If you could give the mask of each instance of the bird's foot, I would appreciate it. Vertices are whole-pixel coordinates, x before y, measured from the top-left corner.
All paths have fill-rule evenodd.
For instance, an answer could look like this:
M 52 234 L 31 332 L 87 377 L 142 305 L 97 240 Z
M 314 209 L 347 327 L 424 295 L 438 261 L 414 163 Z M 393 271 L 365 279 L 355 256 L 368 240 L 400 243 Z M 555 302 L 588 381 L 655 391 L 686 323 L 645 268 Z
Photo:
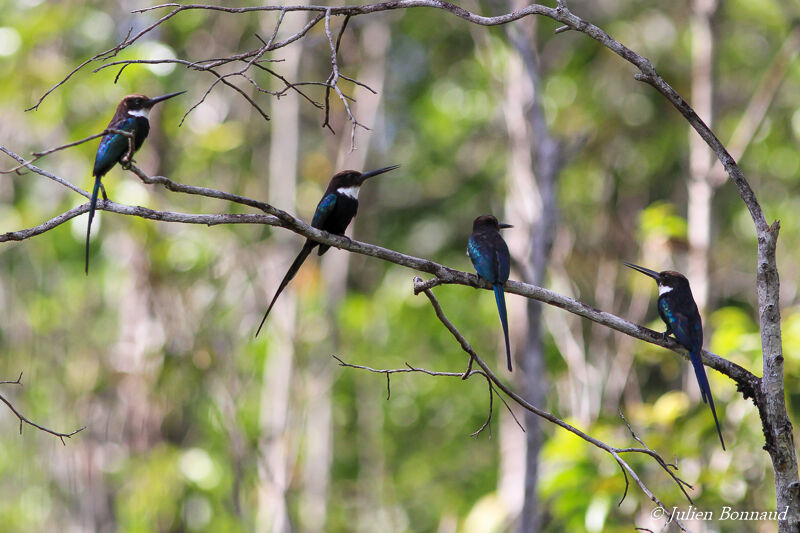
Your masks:
M 100 187 L 102 197 L 104 201 L 108 201 L 108 197 L 104 186 L 101 182 Z
M 120 161 L 120 164 L 124 171 L 125 170 L 130 170 L 131 166 L 136 161 L 131 157 L 124 156 Z

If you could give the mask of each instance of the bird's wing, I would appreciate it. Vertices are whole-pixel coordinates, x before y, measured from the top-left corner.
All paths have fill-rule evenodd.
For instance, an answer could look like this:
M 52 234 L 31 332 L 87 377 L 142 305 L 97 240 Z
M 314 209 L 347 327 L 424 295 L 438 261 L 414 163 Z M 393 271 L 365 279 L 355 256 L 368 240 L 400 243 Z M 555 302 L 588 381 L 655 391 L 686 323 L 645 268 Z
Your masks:
M 311 225 L 316 228 L 320 229 L 324 229 L 325 223 L 327 219 L 333 211 L 336 205 L 337 197 L 336 193 L 329 193 L 322 198 L 316 208 Z
M 497 282 L 497 269 L 496 254 L 493 246 L 486 239 L 473 235 L 468 242 L 468 254 L 475 269 L 480 277 L 492 283 Z
M 498 235 L 499 242 L 496 243 L 495 253 L 497 264 L 497 270 L 498 280 L 500 283 L 504 283 L 508 280 L 510 273 L 510 254 L 507 246 L 503 239 Z
M 673 309 L 666 297 L 659 300 L 659 307 L 662 315 L 668 319 L 672 331 L 679 343 L 686 348 L 690 350 L 694 347 L 702 347 L 703 341 L 702 325 L 699 320 L 690 320 L 689 316 Z
M 134 143 L 135 149 L 135 140 L 121 134 L 115 133 L 109 133 L 102 138 L 97 151 L 93 173 L 94 176 L 101 176 L 108 172 L 120 159 L 121 157 L 129 151 L 131 139 Z M 125 120 L 109 125 L 109 129 L 114 129 L 128 131 L 133 131 L 135 127 L 135 118 L 127 118 Z

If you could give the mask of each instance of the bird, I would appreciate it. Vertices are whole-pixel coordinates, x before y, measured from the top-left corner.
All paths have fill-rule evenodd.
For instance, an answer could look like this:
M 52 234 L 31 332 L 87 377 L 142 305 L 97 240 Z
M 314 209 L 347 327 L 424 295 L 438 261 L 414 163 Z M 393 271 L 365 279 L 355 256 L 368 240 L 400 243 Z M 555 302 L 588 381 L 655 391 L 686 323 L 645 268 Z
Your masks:
M 492 215 L 481 215 L 474 220 L 472 233 L 469 238 L 467 252 L 479 277 L 487 281 L 493 285 L 498 310 L 504 334 L 507 359 L 508 370 L 512 372 L 512 365 L 509 341 L 508 324 L 503 285 L 508 280 L 510 272 L 510 255 L 507 245 L 500 234 L 499 230 L 513 227 L 512 225 L 499 222 L 497 218 Z
M 666 271 L 658 272 L 624 261 L 625 265 L 654 279 L 658 285 L 659 295 L 657 302 L 659 315 L 666 324 L 667 328 L 663 335 L 665 339 L 672 333 L 680 345 L 684 347 L 689 353 L 703 401 L 709 405 L 714 418 L 716 429 L 724 451 L 725 445 L 706 373 L 701 358 L 703 339 L 702 321 L 687 278 L 681 273 L 674 271 Z
M 363 173 L 353 170 L 347 170 L 339 172 L 332 177 L 324 194 L 317 206 L 312 219 L 311 226 L 335 235 L 344 235 L 345 231 L 358 210 L 358 196 L 360 188 L 367 179 L 398 168 L 401 165 L 393 165 Z M 318 255 L 322 256 L 331 246 L 319 243 L 311 239 L 307 239 L 303 247 L 285 275 L 268 307 L 256 332 L 257 337 L 278 297 L 295 276 L 299 269 L 315 247 L 318 247 Z
M 89 262 L 89 243 L 91 227 L 96 208 L 98 194 L 102 186 L 101 179 L 118 162 L 123 165 L 131 164 L 133 154 L 141 147 L 149 132 L 149 113 L 155 104 L 184 93 L 185 91 L 179 91 L 152 98 L 139 94 L 126 95 L 120 102 L 113 117 L 107 126 L 107 130 L 117 130 L 131 133 L 132 137 L 127 136 L 120 133 L 110 132 L 102 137 L 96 155 L 92 174 L 95 180 L 90 202 L 86 241 L 85 260 L 85 272 L 88 276 Z M 102 194 L 106 199 L 105 189 Z

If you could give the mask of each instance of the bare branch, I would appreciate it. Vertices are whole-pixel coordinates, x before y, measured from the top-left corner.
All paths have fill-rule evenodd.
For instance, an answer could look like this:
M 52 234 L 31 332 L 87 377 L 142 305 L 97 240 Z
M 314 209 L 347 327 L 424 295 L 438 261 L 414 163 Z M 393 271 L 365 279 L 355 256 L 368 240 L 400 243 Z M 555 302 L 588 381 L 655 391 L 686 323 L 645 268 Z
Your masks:
M 0 174 L 6 174 L 15 173 L 20 169 L 27 166 L 41 158 L 52 153 L 76 146 L 111 133 L 121 134 L 131 139 L 133 138 L 133 133 L 112 128 L 109 128 L 99 133 L 92 135 L 83 139 L 40 152 L 33 152 L 32 154 L 35 158 L 28 160 L 23 160 L 16 166 L 7 170 L 0 170 Z M 6 152 L 9 156 L 14 157 L 11 153 Z
M 617 461 L 623 472 L 627 472 L 640 488 L 652 501 L 666 512 L 667 508 L 648 488 L 641 480 L 633 469 L 621 458 L 620 453 L 637 451 L 652 456 L 653 452 L 648 448 L 628 448 L 622 449 L 613 447 L 585 433 L 548 412 L 538 408 L 528 402 L 513 391 L 496 376 L 470 345 L 466 339 L 448 319 L 438 301 L 430 289 L 422 290 L 428 298 L 437 317 L 451 333 L 461 346 L 481 368 L 489 380 L 516 403 L 530 412 L 574 434 L 608 453 Z M 662 460 L 658 463 L 675 479 L 672 472 L 664 466 L 665 462 Z M 415 276 L 414 283 L 415 287 L 422 282 L 421 278 Z M 682 523 L 676 520 L 675 522 L 682 530 L 687 531 Z M 681 483 L 677 481 L 675 482 L 682 488 Z
M 87 427 L 85 426 L 68 433 L 64 433 L 53 430 L 38 424 L 29 419 L 20 413 L 10 401 L 1 394 L 0 395 L 0 399 L 12 412 L 19 420 L 20 425 L 19 427 L 20 435 L 22 432 L 23 424 L 27 424 L 42 431 L 58 437 L 63 445 L 65 445 L 64 438 L 70 438 Z M 0 384 L 10 384 L 21 385 L 22 372 L 21 371 L 17 379 L 12 381 L 0 381 Z
M 143 207 L 119 204 L 109 200 L 98 200 L 96 209 L 113 213 L 157 221 L 212 226 L 226 224 L 256 224 L 276 226 L 280 226 L 281 222 L 276 217 L 259 214 L 192 214 L 168 211 L 158 211 Z M 89 204 L 86 203 L 75 207 L 37 226 L 21 230 L 0 234 L 0 242 L 20 241 L 37 236 L 59 226 L 73 218 L 89 211 Z
M 489 398 L 489 403 L 488 414 L 487 418 L 483 424 L 474 432 L 470 436 L 476 438 L 482 431 L 488 427 L 489 431 L 489 437 L 491 440 L 492 432 L 491 427 L 491 423 L 493 411 L 493 407 L 494 389 L 491 381 L 487 379 L 488 390 Z
M 117 45 L 110 49 L 100 53 L 85 61 L 75 68 L 64 78 L 49 89 L 40 97 L 35 105 L 25 111 L 37 110 L 45 98 L 56 89 L 68 81 L 71 77 L 88 64 L 94 61 L 102 61 L 115 56 L 121 51 L 128 47 L 144 35 L 148 33 L 155 28 L 181 11 L 177 9 L 172 11 L 155 22 L 143 29 L 132 38 L 130 36 L 134 28 L 130 28 L 125 38 Z
M 762 380 L 740 367 L 706 352 L 703 355 L 705 364 L 722 372 L 736 380 L 744 396 L 754 398 L 761 418 L 768 452 L 774 464 L 777 508 L 792 507 L 788 517 L 778 523 L 781 531 L 795 530 L 800 522 L 800 503 L 796 496 L 798 481 L 798 463 L 785 402 L 784 372 L 780 320 L 780 284 L 775 253 L 780 226 L 778 222 L 769 224 L 751 186 L 731 154 L 689 104 L 658 73 L 650 61 L 622 44 L 600 28 L 573 14 L 568 8 L 565 0 L 556 0 L 556 7 L 532 4 L 512 12 L 493 17 L 484 17 L 451 3 L 438 0 L 394 0 L 357 6 L 275 6 L 233 7 L 192 4 L 167 3 L 133 11 L 139 13 L 169 8 L 166 14 L 134 35 L 131 30 L 119 44 L 84 61 L 40 97 L 37 103 L 27 110 L 37 109 L 48 95 L 92 62 L 105 62 L 180 12 L 191 10 L 203 10 L 233 14 L 280 11 L 281 15 L 296 11 L 312 12 L 317 14 L 303 29 L 281 41 L 208 63 L 192 63 L 191 68 L 210 71 L 218 77 L 211 86 L 222 83 L 237 91 L 255 107 L 264 118 L 268 118 L 245 92 L 211 68 L 234 61 L 247 60 L 245 69 L 258 64 L 259 58 L 266 51 L 278 49 L 302 38 L 322 19 L 331 50 L 331 75 L 325 85 L 337 93 L 352 124 L 351 143 L 353 147 L 356 126 L 361 126 L 351 112 L 347 98 L 339 87 L 337 52 L 344 26 L 335 42 L 330 27 L 330 18 L 338 16 L 350 17 L 386 11 L 424 7 L 442 10 L 471 23 L 486 26 L 504 24 L 532 15 L 542 15 L 563 24 L 556 32 L 572 30 L 586 34 L 640 70 L 633 78 L 650 85 L 663 95 L 690 124 L 716 155 L 748 209 L 756 230 L 758 241 L 756 280 L 762 349 Z M 315 240 L 354 252 L 369 255 L 432 274 L 443 283 L 455 283 L 485 288 L 486 284 L 470 274 L 456 271 L 435 263 L 389 250 L 325 234 L 279 210 L 265 211 L 278 219 L 271 222 Z M 673 340 L 658 340 L 656 333 L 585 305 L 535 286 L 509 282 L 506 287 L 508 291 L 554 305 L 635 337 L 683 353 Z M 85 196 L 85 192 L 66 181 L 38 169 L 39 173 Z M 36 167 L 4 148 L 0 148 L 24 167 L 37 172 Z M 328 122 L 329 103 L 326 98 L 326 127 Z
M 355 6 L 330 7 L 326 6 L 258 6 L 240 8 L 199 4 L 165 4 L 134 10 L 135 14 L 157 9 L 174 8 L 170 13 L 141 32 L 131 39 L 127 39 L 117 47 L 129 44 L 167 19 L 184 10 L 205 10 L 232 13 L 267 12 L 274 11 L 287 12 L 298 11 L 319 12 L 318 16 L 306 25 L 304 29 L 286 40 L 273 44 L 272 49 L 279 48 L 304 36 L 311 27 L 324 18 L 328 38 L 332 51 L 332 68 L 335 69 L 329 82 L 334 90 L 338 69 L 336 62 L 336 45 L 330 31 L 330 17 L 335 16 L 349 17 L 384 11 L 424 7 L 444 10 L 471 23 L 487 26 L 505 24 L 530 15 L 541 15 L 563 23 L 569 28 L 586 34 L 638 68 L 641 72 L 635 78 L 651 85 L 663 95 L 690 123 L 717 155 L 742 196 L 759 231 L 767 231 L 768 227 L 754 194 L 741 170 L 716 136 L 677 92 L 658 74 L 650 61 L 631 50 L 596 26 L 571 13 L 564 2 L 558 2 L 556 9 L 536 3 L 510 13 L 492 17 L 484 17 L 450 3 L 437 0 L 395 0 L 397 1 Z M 247 54 L 257 54 L 257 50 Z
M 129 168 L 145 183 L 162 185 L 172 191 L 230 201 L 258 209 L 270 216 L 265 217 L 260 215 L 189 214 L 153 210 L 142 207 L 129 206 L 108 201 L 98 202 L 98 209 L 160 221 L 210 225 L 234 223 L 254 223 L 282 227 L 318 242 L 359 254 L 373 257 L 415 270 L 432 274 L 435 278 L 414 286 L 419 292 L 440 284 L 455 284 L 492 290 L 491 285 L 474 274 L 457 270 L 435 262 L 371 244 L 328 233 L 313 227 L 288 213 L 264 202 L 217 190 L 178 183 L 163 176 L 148 176 L 132 163 Z M 672 338 L 665 338 L 662 334 L 576 300 L 537 286 L 510 280 L 504 287 L 506 292 L 537 300 L 578 315 L 633 337 L 671 350 L 688 359 L 688 353 Z M 760 379 L 742 367 L 708 351 L 702 351 L 703 363 L 735 381 L 745 398 L 752 397 L 760 387 Z M 45 232 L 88 210 L 87 204 L 72 209 L 35 228 L 0 235 L 0 242 L 25 239 Z M 30 170 L 63 184 L 87 198 L 89 194 L 66 181 L 33 165 L 26 165 Z M 0 145 L 0 150 L 21 162 L 20 156 Z
M 16 380 L 8 380 L 0 381 L 0 384 L 11 384 L 22 385 L 21 381 L 23 373 L 22 370 Z
M 683 487 L 689 485 L 675 475 L 660 456 L 647 447 L 641 448 L 616 448 L 585 433 L 548 412 L 534 406 L 518 395 L 500 380 L 474 350 L 466 339 L 446 316 L 440 304 L 430 289 L 420 288 L 424 283 L 421 278 L 415 277 L 414 281 L 415 293 L 424 292 L 431 304 L 437 317 L 459 343 L 464 351 L 481 367 L 481 371 L 472 371 L 469 375 L 482 374 L 489 381 L 490 413 L 486 422 L 472 435 L 477 435 L 488 426 L 491 420 L 492 403 L 494 392 L 502 392 L 521 407 L 574 434 L 593 445 L 609 453 L 619 465 L 625 477 L 627 494 L 628 475 L 652 501 L 667 513 L 667 508 L 644 483 L 620 454 L 625 453 L 637 452 L 653 457 L 675 482 L 691 501 Z M 407 363 L 407 368 L 395 369 L 379 369 L 346 363 L 338 357 L 334 356 L 341 366 L 365 370 L 376 373 L 388 374 L 403 372 L 420 372 L 434 376 L 461 377 L 463 373 L 449 372 L 439 372 L 413 367 Z M 686 532 L 685 526 L 681 522 L 676 520 L 676 524 Z
M 684 486 L 694 491 L 694 487 L 673 473 L 678 469 L 677 463 L 668 463 L 658 454 L 649 448 L 641 438 L 637 435 L 620 409 L 618 409 L 618 413 L 634 439 L 641 444 L 645 451 L 643 452 L 641 448 L 631 448 L 619 449 L 620 453 L 632 451 L 633 452 L 645 453 L 655 459 L 664 470 L 671 476 L 690 503 L 695 504 L 684 488 Z
M 279 98 L 285 94 L 290 90 L 297 92 L 301 96 L 318 109 L 324 109 L 323 105 L 309 97 L 309 96 L 299 89 L 298 86 L 305 85 L 308 83 L 291 83 L 284 77 L 272 70 L 256 62 L 255 66 L 275 77 L 284 83 L 285 87 L 283 90 L 275 92 L 267 91 L 269 93 Z M 259 89 L 260 91 L 264 91 L 263 89 Z M 319 83 L 323 85 L 325 84 Z
M 87 198 L 90 198 L 90 194 L 82 189 L 74 185 L 70 182 L 61 178 L 26 161 L 19 155 L 10 150 L 4 146 L 0 144 L 0 151 L 1 151 L 17 161 L 24 167 L 34 172 L 54 181 L 79 194 Z
M 338 52 L 343 34 L 350 19 L 350 15 L 346 16 L 335 43 L 330 28 L 330 23 L 331 9 L 325 11 L 325 32 L 329 42 L 331 53 L 331 73 L 326 83 L 325 102 L 325 115 L 323 125 L 333 132 L 330 122 L 330 89 L 335 90 L 343 104 L 348 118 L 352 122 L 351 137 L 351 151 L 355 149 L 355 129 L 359 126 L 369 131 L 369 128 L 357 121 L 352 112 L 348 102 L 348 98 L 343 94 L 338 84 L 338 81 L 340 76 L 338 64 Z M 366 87 L 374 93 L 369 87 L 354 80 L 350 80 L 354 82 Z

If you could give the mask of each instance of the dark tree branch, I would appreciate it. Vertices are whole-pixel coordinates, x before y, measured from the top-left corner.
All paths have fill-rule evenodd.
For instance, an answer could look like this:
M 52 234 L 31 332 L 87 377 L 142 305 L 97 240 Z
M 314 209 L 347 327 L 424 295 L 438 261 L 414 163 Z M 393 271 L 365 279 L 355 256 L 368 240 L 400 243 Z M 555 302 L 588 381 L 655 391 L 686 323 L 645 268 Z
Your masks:
M 663 95 L 690 124 L 712 150 L 735 185 L 752 218 L 758 238 L 758 253 L 756 283 L 763 354 L 763 380 L 749 383 L 759 388 L 742 392 L 746 395 L 753 397 L 759 409 L 768 452 L 773 463 L 778 508 L 791 507 L 787 518 L 779 522 L 780 531 L 792 531 L 800 528 L 800 483 L 791 422 L 786 411 L 779 300 L 779 277 L 775 256 L 780 223 L 768 223 L 752 189 L 739 166 L 714 133 L 683 98 L 658 73 L 648 59 L 634 52 L 600 28 L 573 14 L 568 8 L 565 0 L 558 0 L 555 8 L 535 4 L 495 17 L 483 17 L 450 3 L 437 0 L 396 0 L 376 4 L 336 7 L 314 6 L 269 6 L 234 8 L 198 4 L 188 5 L 166 4 L 144 10 L 172 7 L 176 10 L 207 9 L 231 13 L 241 13 L 253 11 L 302 10 L 323 13 L 327 20 L 332 16 L 354 16 L 382 11 L 421 7 L 441 9 L 472 23 L 483 25 L 505 24 L 529 15 L 541 15 L 562 23 L 567 28 L 586 34 L 633 65 L 640 71 L 634 78 L 650 85 Z
M 435 276 L 435 277 L 414 287 L 417 292 L 442 284 L 454 284 L 491 290 L 493 286 L 471 273 L 463 272 L 435 262 L 343 236 L 334 235 L 312 227 L 289 213 L 264 202 L 218 190 L 179 183 L 162 176 L 149 176 L 132 163 L 128 169 L 145 183 L 162 185 L 172 191 L 224 200 L 255 208 L 270 216 L 251 214 L 192 214 L 163 211 L 105 201 L 98 202 L 98 209 L 115 213 L 160 221 L 210 225 L 234 223 L 251 223 L 281 227 L 318 242 L 359 254 L 376 258 Z M 506 292 L 537 300 L 578 315 L 633 337 L 671 350 L 688 359 L 688 353 L 671 338 L 665 339 L 662 334 L 586 304 L 577 300 L 531 284 L 510 280 L 504 287 Z M 745 398 L 753 397 L 754 391 L 760 389 L 760 379 L 742 367 L 711 352 L 703 351 L 703 363 L 736 381 Z M 74 208 L 37 227 L 0 235 L 0 242 L 25 239 L 42 233 L 88 211 L 88 203 Z M 64 185 L 87 198 L 89 194 L 65 180 L 33 165 L 26 165 L 30 170 Z M 20 156 L 0 145 L 0 150 L 21 162 Z
M 11 402 L 4 396 L 0 394 L 0 399 L 12 412 L 19 419 L 19 432 L 22 434 L 23 424 L 26 424 L 39 430 L 58 437 L 62 444 L 62 445 L 66 445 L 64 439 L 69 438 L 85 429 L 85 426 L 68 433 L 64 433 L 53 430 L 38 424 L 34 422 L 19 412 Z M 0 381 L 0 384 L 9 384 L 22 385 L 22 372 L 21 372 L 16 380 Z
M 471 372 L 465 376 L 461 373 L 451 372 L 441 372 L 433 371 L 422 368 L 415 367 L 406 362 L 406 368 L 392 369 L 377 369 L 367 366 L 351 364 L 344 361 L 339 356 L 333 355 L 331 356 L 338 361 L 339 366 L 369 371 L 374 373 L 385 374 L 387 379 L 387 400 L 389 400 L 391 395 L 390 390 L 390 375 L 397 373 L 421 373 L 432 376 L 456 377 L 464 379 L 471 377 L 473 375 L 481 375 L 486 379 L 489 387 L 489 413 L 485 422 L 474 432 L 469 436 L 476 437 L 484 430 L 488 428 L 491 436 L 491 430 L 490 423 L 492 418 L 493 404 L 493 395 L 497 393 L 491 381 L 482 371 Z M 498 394 L 513 418 L 524 432 L 524 430 L 506 401 Z
M 7 170 L 0 170 L 0 174 L 6 174 L 15 173 L 22 168 L 31 164 L 41 158 L 52 153 L 76 146 L 105 135 L 109 133 L 116 133 L 124 135 L 130 139 L 132 138 L 132 133 L 112 128 L 108 128 L 102 132 L 90 136 L 83 139 L 43 151 L 31 153 L 35 158 L 28 160 L 22 160 L 18 165 Z M 5 153 L 11 155 L 10 151 Z
M 775 256 L 779 222 L 768 223 L 752 189 L 735 160 L 713 132 L 682 97 L 659 75 L 650 61 L 626 47 L 603 30 L 575 15 L 568 9 L 565 0 L 557 0 L 555 8 L 536 4 L 494 17 L 481 16 L 448 2 L 437 0 L 394 0 L 358 6 L 260 6 L 240 8 L 199 4 L 163 4 L 134 11 L 139 13 L 170 8 L 169 12 L 134 35 L 129 34 L 119 44 L 83 62 L 41 96 L 36 104 L 29 109 L 37 109 L 48 95 L 90 63 L 106 61 L 182 11 L 205 10 L 234 14 L 278 11 L 282 13 L 304 11 L 318 13 L 302 30 L 266 48 L 278 49 L 302 38 L 321 20 L 325 19 L 325 31 L 332 48 L 332 64 L 335 60 L 336 48 L 330 29 L 330 18 L 334 16 L 350 17 L 392 10 L 427 7 L 442 10 L 471 23 L 487 26 L 505 24 L 530 15 L 544 16 L 564 24 L 557 32 L 569 29 L 586 34 L 637 68 L 636 79 L 650 85 L 663 95 L 691 125 L 714 152 L 737 189 L 753 220 L 758 240 L 756 283 L 763 354 L 763 378 L 759 379 L 736 365 L 704 352 L 704 363 L 735 379 L 744 397 L 752 397 L 759 409 L 767 449 L 773 464 L 778 509 L 790 508 L 787 519 L 779 521 L 779 531 L 796 531 L 800 525 L 800 484 L 791 422 L 786 411 L 779 300 L 780 283 Z M 354 252 L 377 257 L 435 275 L 444 283 L 457 283 L 488 288 L 474 276 L 392 251 L 325 234 L 276 209 L 279 225 L 318 241 Z M 560 307 L 638 338 L 679 351 L 672 340 L 658 342 L 653 332 L 594 309 L 579 302 L 556 295 L 538 287 L 509 282 L 508 291 Z M 262 48 L 221 59 L 219 64 L 251 58 L 261 53 Z M 39 173 L 85 195 L 83 191 L 43 171 Z M 344 95 L 334 86 L 342 100 L 355 129 L 356 121 L 350 112 Z M 238 88 L 223 80 L 228 85 L 248 97 Z M 26 162 L 17 156 L 18 163 Z M 32 165 L 24 166 L 34 171 Z
M 466 339 L 447 317 L 437 299 L 421 278 L 414 277 L 414 294 L 422 292 L 427 296 L 437 317 L 459 343 L 463 350 L 469 355 L 470 359 L 480 366 L 481 371 L 472 371 L 471 374 L 482 374 L 490 384 L 490 410 L 493 392 L 503 393 L 518 405 L 530 412 L 570 432 L 610 454 L 619 465 L 625 477 L 627 494 L 628 475 L 654 503 L 668 514 L 667 508 L 644 483 L 629 464 L 620 455 L 624 453 L 641 453 L 654 458 L 662 469 L 665 470 L 686 496 L 688 500 L 692 501 L 684 489 L 684 486 L 692 488 L 689 484 L 677 477 L 671 469 L 675 465 L 669 465 L 655 452 L 646 446 L 642 448 L 616 448 L 583 432 L 552 414 L 533 405 L 517 394 L 494 374 Z M 346 363 L 334 355 L 340 365 L 388 375 L 392 373 L 416 371 L 435 376 L 462 377 L 462 373 L 448 372 L 436 372 L 413 367 L 406 362 L 408 368 L 398 369 L 377 369 Z M 676 523 L 683 531 L 687 531 L 683 524 L 676 519 Z M 490 421 L 491 415 L 486 422 L 476 433 L 480 432 Z M 634 433 L 634 438 L 641 443 L 642 442 Z

